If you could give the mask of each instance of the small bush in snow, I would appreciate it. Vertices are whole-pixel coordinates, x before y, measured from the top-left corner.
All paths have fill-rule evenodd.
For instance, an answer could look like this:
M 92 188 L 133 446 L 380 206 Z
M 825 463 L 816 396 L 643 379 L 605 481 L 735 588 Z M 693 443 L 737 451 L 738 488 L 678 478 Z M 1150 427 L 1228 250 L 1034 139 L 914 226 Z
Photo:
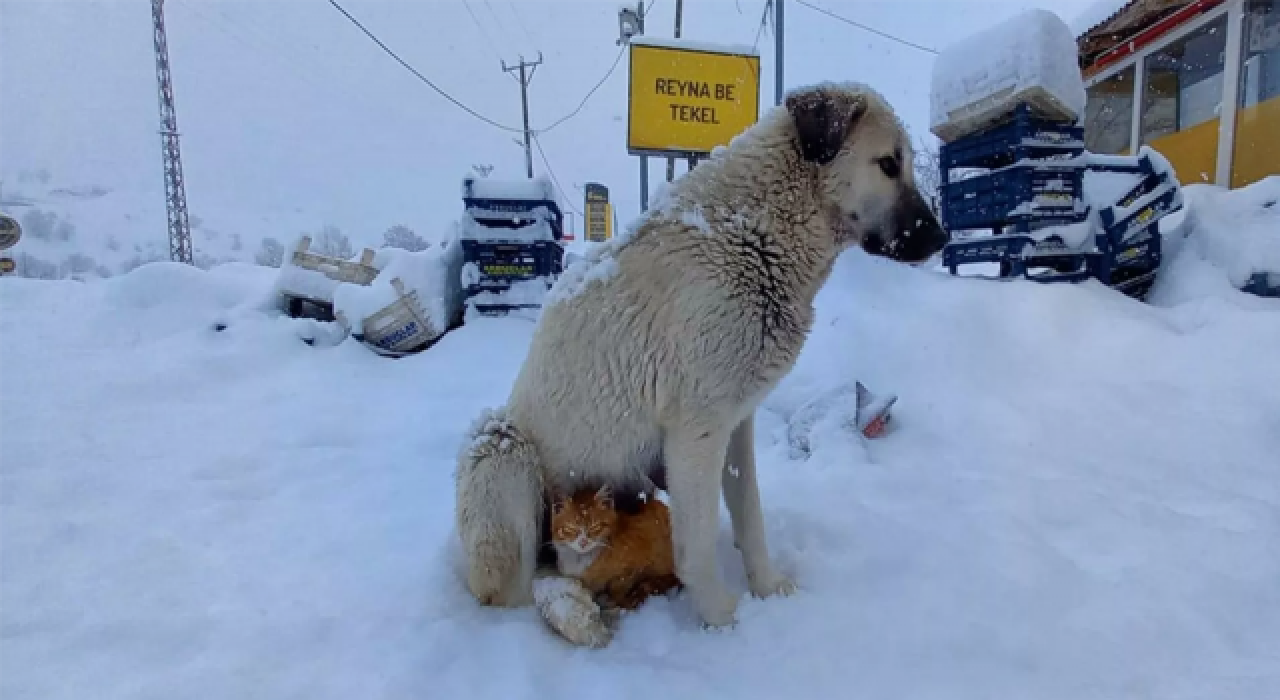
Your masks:
M 942 183 L 941 164 L 939 149 L 936 139 L 927 139 L 918 142 L 915 151 L 914 173 L 918 189 L 935 216 L 940 216 L 940 188 Z
M 65 219 L 58 222 L 55 233 L 55 238 L 59 241 L 66 242 L 75 237 L 76 230 L 74 225 Z
M 22 227 L 24 235 L 28 235 L 41 240 L 51 240 L 54 236 L 58 216 L 53 212 L 45 212 L 36 208 L 31 208 L 22 218 Z
M 36 257 L 24 252 L 14 255 L 15 267 L 15 274 L 20 277 L 36 279 L 58 279 L 58 265 Z
M 351 259 L 354 255 L 354 249 L 349 239 L 335 225 L 325 225 L 313 241 L 311 249 L 319 254 L 344 259 Z
M 121 247 L 119 240 L 113 235 L 109 235 L 106 241 L 106 246 L 108 250 L 113 251 L 119 251 Z
M 284 258 L 284 247 L 279 241 L 271 237 L 266 237 L 262 242 L 259 250 L 255 255 L 255 262 L 259 265 L 278 268 L 282 265 Z
M 73 253 L 63 260 L 59 268 L 59 277 L 64 278 L 82 276 L 94 270 L 97 265 L 95 261 L 90 257 L 81 253 Z
M 233 233 L 230 237 L 231 243 L 230 247 L 232 251 L 241 251 L 243 247 L 241 237 L 239 233 Z
M 430 244 L 405 225 L 394 225 L 384 233 L 383 247 L 390 247 L 402 249 L 412 252 L 418 252 L 427 248 Z

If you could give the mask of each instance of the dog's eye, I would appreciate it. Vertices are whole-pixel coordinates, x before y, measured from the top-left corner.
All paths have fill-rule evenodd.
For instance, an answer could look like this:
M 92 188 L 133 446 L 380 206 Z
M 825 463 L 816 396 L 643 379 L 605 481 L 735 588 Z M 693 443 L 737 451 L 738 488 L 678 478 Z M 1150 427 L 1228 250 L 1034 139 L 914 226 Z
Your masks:
M 900 167 L 898 162 L 892 155 L 879 158 L 877 162 L 883 173 L 888 177 L 892 179 L 898 178 L 900 174 Z

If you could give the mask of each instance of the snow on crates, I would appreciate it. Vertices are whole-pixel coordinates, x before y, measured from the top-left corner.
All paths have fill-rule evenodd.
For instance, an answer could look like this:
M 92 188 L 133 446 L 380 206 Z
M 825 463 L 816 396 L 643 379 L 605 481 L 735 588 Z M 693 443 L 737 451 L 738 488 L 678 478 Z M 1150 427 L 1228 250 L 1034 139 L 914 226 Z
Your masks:
M 304 236 L 282 266 L 275 284 L 275 293 L 283 310 L 295 317 L 302 316 L 326 322 L 335 320 L 341 336 L 352 334 L 376 352 L 389 355 L 399 355 L 422 350 L 460 322 L 462 306 L 461 272 L 462 252 L 455 234 L 442 243 L 417 252 L 387 247 L 375 252 L 366 248 L 357 262 L 314 253 L 309 250 L 310 238 Z
M 325 321 L 334 321 L 333 303 L 334 291 L 342 284 L 369 285 L 379 273 L 374 263 L 375 253 L 368 248 L 364 249 L 358 262 L 316 253 L 310 250 L 311 237 L 304 235 L 299 239 L 292 253 L 285 258 L 276 281 L 275 290 L 283 310 L 295 317 L 307 317 Z
M 398 355 L 422 350 L 460 322 L 462 309 L 461 269 L 463 256 L 458 241 L 451 237 L 443 243 L 415 253 L 390 247 L 379 250 L 373 262 L 379 269 L 378 276 L 368 285 L 341 284 L 334 294 L 335 313 L 357 338 L 380 354 Z
M 934 62 L 932 81 L 930 129 L 942 141 L 947 142 L 997 123 L 1020 103 L 1027 103 L 1039 116 L 1069 122 L 1077 120 L 1084 110 L 1086 93 L 1077 61 L 1077 47 L 1071 29 L 1054 13 L 1041 9 L 1031 9 L 964 39 L 942 51 Z

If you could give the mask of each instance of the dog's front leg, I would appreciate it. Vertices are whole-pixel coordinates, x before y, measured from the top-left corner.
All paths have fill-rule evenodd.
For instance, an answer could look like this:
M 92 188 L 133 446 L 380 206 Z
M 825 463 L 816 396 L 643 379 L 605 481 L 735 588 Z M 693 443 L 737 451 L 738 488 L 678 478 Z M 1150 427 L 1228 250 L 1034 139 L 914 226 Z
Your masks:
M 738 599 L 729 593 L 719 572 L 716 554 L 720 494 L 717 483 L 727 448 L 728 430 L 705 431 L 695 426 L 672 431 L 668 436 L 664 448 L 670 499 L 675 559 L 678 577 L 689 590 L 697 611 L 706 625 L 717 627 L 733 624 Z
M 754 413 L 743 420 L 733 431 L 727 451 L 722 479 L 723 494 L 731 517 L 736 546 L 741 551 L 751 593 L 759 598 L 779 593 L 787 595 L 795 591 L 794 583 L 774 569 L 769 559 L 765 536 L 754 454 Z

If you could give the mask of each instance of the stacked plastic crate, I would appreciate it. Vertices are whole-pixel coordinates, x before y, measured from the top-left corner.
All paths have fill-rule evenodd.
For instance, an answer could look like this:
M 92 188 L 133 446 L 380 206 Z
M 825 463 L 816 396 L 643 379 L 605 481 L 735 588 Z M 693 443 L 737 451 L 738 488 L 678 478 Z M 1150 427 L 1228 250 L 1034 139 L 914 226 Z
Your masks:
M 960 265 L 985 262 L 1000 263 L 1001 276 L 1023 276 L 1044 281 L 1078 281 L 1091 275 L 1087 254 L 1071 249 L 1059 234 L 1038 235 L 1042 230 L 1060 226 L 1085 225 L 1089 211 L 1083 200 L 1084 149 L 1082 128 L 1074 124 L 1036 116 L 1026 104 L 1018 104 L 1008 119 L 984 130 L 958 138 L 940 148 L 942 216 L 945 228 L 953 232 L 990 232 L 991 236 L 971 236 L 952 241 L 943 251 L 944 264 L 955 274 Z M 953 179 L 960 168 L 969 171 L 967 177 Z M 1033 272 L 1043 267 L 1049 272 Z

